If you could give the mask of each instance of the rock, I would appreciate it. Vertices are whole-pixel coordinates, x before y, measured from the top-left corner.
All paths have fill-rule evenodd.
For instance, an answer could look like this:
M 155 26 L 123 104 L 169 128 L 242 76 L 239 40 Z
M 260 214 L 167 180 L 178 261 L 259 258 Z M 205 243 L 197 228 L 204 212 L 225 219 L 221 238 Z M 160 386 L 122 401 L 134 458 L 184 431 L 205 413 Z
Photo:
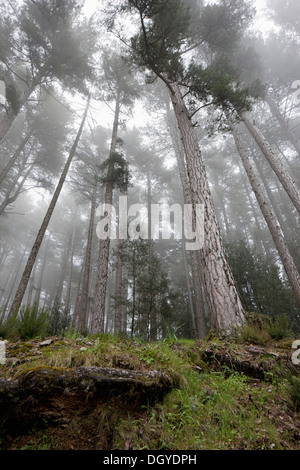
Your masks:
M 52 339 L 49 339 L 44 341 L 38 344 L 40 345 L 38 346 L 42 347 L 50 345 L 53 341 Z

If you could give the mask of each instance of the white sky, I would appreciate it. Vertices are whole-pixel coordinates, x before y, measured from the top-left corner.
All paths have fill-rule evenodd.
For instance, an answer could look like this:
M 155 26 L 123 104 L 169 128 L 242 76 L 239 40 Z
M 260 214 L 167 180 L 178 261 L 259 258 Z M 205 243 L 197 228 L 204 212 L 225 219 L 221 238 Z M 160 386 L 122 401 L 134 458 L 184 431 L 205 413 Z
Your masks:
M 256 25 L 260 30 L 265 31 L 271 28 L 271 22 L 267 20 L 264 10 L 266 9 L 266 0 L 254 0 L 254 3 L 257 10 L 258 17 L 256 21 Z M 103 5 L 103 0 L 85 0 L 85 5 L 84 9 L 86 14 L 91 15 L 102 3 Z M 208 4 L 209 3 L 215 3 L 216 0 L 206 0 Z

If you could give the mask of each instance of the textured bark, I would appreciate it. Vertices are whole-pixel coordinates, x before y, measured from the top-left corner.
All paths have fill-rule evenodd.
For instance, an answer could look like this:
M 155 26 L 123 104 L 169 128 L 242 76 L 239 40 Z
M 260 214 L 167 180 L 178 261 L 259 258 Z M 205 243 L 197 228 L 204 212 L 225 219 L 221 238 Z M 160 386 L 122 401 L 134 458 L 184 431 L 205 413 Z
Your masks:
M 110 240 L 108 236 L 106 239 L 101 239 L 99 245 L 98 268 L 95 292 L 95 300 L 92 324 L 92 333 L 104 333 L 105 311 L 105 305 L 108 275 L 108 269 L 110 245 Z M 116 101 L 113 127 L 110 151 L 110 155 L 115 154 L 118 133 L 120 106 L 120 97 L 118 94 Z M 112 206 L 113 196 L 113 182 L 108 181 L 106 185 L 104 203 Z M 110 167 L 107 171 L 110 172 Z
M 206 332 L 205 317 L 205 312 L 202 287 L 203 285 L 203 280 L 201 277 L 201 271 L 197 254 L 194 250 L 190 252 L 192 274 L 195 302 L 195 310 L 192 299 L 190 297 L 190 307 L 192 319 L 192 322 L 195 333 L 201 337 L 204 337 Z M 183 191 L 184 204 L 192 204 L 192 199 L 184 158 L 184 151 L 182 147 L 182 143 L 179 139 L 179 133 L 170 110 L 167 103 L 167 108 L 169 124 L 169 130 L 173 145 L 178 166 L 179 174 Z M 183 245 L 184 266 L 185 264 L 187 287 L 189 298 L 191 295 L 191 290 L 187 268 L 187 262 L 186 257 L 185 248 Z
M 292 257 L 291 256 L 286 244 L 280 228 L 274 215 L 264 195 L 261 184 L 259 182 L 243 145 L 238 131 L 235 126 L 233 129 L 233 134 L 237 148 L 241 157 L 245 170 L 249 178 L 252 187 L 271 234 L 275 245 L 278 251 L 281 260 L 294 293 L 295 298 L 300 308 L 300 277 Z
M 241 326 L 244 322 L 244 314 L 242 306 L 229 264 L 226 257 L 213 203 L 199 145 L 186 107 L 177 83 L 172 83 L 170 94 L 182 140 L 185 153 L 187 172 L 189 180 L 193 206 L 199 204 L 203 204 L 204 208 L 204 245 L 201 250 L 202 262 L 201 268 L 207 296 L 207 301 L 211 318 L 211 326 L 215 328 L 219 331 L 223 330 L 225 332 L 235 327 Z
M 242 118 L 246 126 L 250 133 L 253 137 L 275 173 L 282 185 L 286 191 L 295 207 L 300 215 L 300 191 L 289 172 L 287 170 L 285 166 L 278 157 L 275 152 L 258 127 L 256 126 L 248 113 L 243 113 Z
M 65 165 L 49 206 L 36 238 L 28 259 L 19 285 L 16 292 L 10 311 L 10 316 L 16 314 L 22 302 L 27 286 L 32 270 L 45 234 L 49 224 L 52 215 L 66 178 L 69 169 L 76 151 L 78 143 L 80 139 L 87 115 L 89 104 L 89 100 L 81 122 L 79 129 Z

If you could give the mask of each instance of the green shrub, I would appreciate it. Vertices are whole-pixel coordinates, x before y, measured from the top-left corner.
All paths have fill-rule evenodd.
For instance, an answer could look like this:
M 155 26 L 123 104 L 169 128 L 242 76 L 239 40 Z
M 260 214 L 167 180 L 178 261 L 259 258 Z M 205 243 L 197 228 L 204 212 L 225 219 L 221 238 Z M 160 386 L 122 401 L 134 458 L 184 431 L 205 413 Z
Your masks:
M 51 336 L 56 335 L 65 335 L 70 329 L 72 320 L 69 312 L 67 308 L 62 304 L 55 303 L 51 309 L 49 316 L 49 324 L 47 334 Z
M 20 339 L 29 339 L 34 338 L 38 336 L 45 336 L 47 331 L 48 325 L 48 320 L 49 314 L 47 310 L 43 308 L 39 308 L 36 304 L 32 306 L 22 306 L 17 316 L 17 328 Z
M 271 320 L 269 325 L 267 328 L 267 330 L 272 339 L 277 340 L 279 340 L 284 338 L 288 338 L 292 336 L 292 333 L 289 324 L 288 318 L 286 314 L 282 315 L 278 315 L 272 320 Z
M 300 379 L 296 377 L 292 376 L 289 378 L 290 388 L 290 396 L 292 400 L 295 405 L 297 410 L 300 410 Z
M 14 316 L 9 319 L 1 319 L 0 324 L 0 339 L 9 339 L 11 340 L 18 339 L 19 335 L 18 336 L 17 321 Z

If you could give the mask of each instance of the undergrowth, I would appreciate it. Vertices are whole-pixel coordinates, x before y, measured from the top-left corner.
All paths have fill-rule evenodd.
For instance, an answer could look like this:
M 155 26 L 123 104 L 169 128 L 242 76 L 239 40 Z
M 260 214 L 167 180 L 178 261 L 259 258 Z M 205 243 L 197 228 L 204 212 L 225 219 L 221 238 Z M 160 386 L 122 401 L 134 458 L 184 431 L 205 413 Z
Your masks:
M 106 417 L 107 426 L 113 427 L 111 449 L 186 450 L 192 449 L 213 450 L 233 449 L 266 450 L 300 449 L 300 385 L 299 374 L 289 375 L 277 375 L 280 369 L 276 356 L 270 356 L 276 366 L 265 374 L 265 380 L 259 380 L 218 362 L 208 362 L 203 359 L 203 353 L 207 347 L 214 351 L 223 351 L 227 354 L 235 353 L 239 359 L 248 358 L 244 349 L 248 344 L 265 345 L 272 352 L 277 344 L 279 350 L 290 335 L 290 329 L 285 319 L 263 322 L 252 319 L 240 331 L 228 338 L 223 338 L 210 332 L 209 336 L 202 340 L 178 339 L 170 337 L 158 342 L 142 342 L 123 335 L 114 336 L 107 334 L 83 337 L 70 329 L 63 337 L 34 355 L 29 342 L 23 344 L 21 355 L 24 359 L 29 355 L 29 361 L 23 360 L 13 371 L 25 371 L 33 367 L 47 366 L 64 368 L 84 366 L 115 367 L 134 370 L 149 369 L 161 371 L 173 378 L 173 387 L 163 400 L 154 405 L 144 406 L 137 415 L 110 420 L 109 413 Z M 20 344 L 16 343 L 15 349 L 11 348 L 11 354 L 16 355 Z M 57 441 L 53 446 L 59 447 Z

